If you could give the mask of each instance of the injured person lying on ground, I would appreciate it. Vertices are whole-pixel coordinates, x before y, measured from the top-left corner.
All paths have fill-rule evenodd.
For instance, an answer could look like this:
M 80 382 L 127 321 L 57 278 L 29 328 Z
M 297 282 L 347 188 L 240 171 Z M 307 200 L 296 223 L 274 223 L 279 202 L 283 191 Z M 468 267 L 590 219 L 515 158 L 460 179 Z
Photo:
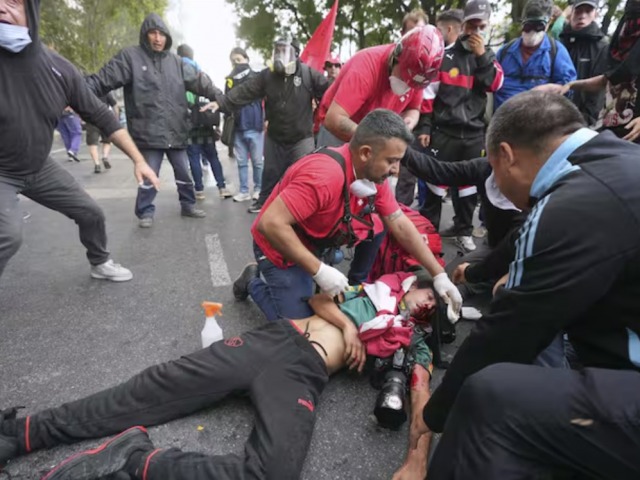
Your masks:
M 50 471 L 44 480 L 87 480 L 103 478 L 158 479 L 299 479 L 314 428 L 316 406 L 330 375 L 345 367 L 362 371 L 368 356 L 377 356 L 372 360 L 383 387 L 375 406 L 375 414 L 383 426 L 398 427 L 406 418 L 403 402 L 409 389 L 411 393 L 411 422 L 420 414 L 429 397 L 431 351 L 426 342 L 430 328 L 429 319 L 443 314 L 430 281 L 420 272 L 383 275 L 378 281 L 352 289 L 335 301 L 325 293 L 309 300 L 316 314 L 306 319 L 273 322 L 176 360 L 150 367 L 124 383 L 82 399 L 17 419 L 17 407 L 0 411 L 0 468 L 13 458 L 37 450 L 109 435 L 119 434 L 100 447 L 71 457 Z M 144 427 L 162 424 L 212 406 L 231 394 L 248 393 L 256 410 L 255 424 L 242 455 L 213 456 L 174 449 L 155 449 Z M 411 450 L 394 478 L 425 478 L 430 433 L 419 440 L 419 448 Z

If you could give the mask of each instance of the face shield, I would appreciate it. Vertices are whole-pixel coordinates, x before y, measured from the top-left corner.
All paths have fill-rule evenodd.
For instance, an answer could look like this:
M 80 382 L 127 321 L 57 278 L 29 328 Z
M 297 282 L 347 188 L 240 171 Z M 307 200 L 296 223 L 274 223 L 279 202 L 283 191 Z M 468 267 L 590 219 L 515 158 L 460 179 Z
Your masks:
M 297 56 L 294 48 L 289 42 L 279 41 L 275 43 L 273 55 L 273 64 L 275 72 L 285 75 L 291 75 L 295 73 L 296 69 Z

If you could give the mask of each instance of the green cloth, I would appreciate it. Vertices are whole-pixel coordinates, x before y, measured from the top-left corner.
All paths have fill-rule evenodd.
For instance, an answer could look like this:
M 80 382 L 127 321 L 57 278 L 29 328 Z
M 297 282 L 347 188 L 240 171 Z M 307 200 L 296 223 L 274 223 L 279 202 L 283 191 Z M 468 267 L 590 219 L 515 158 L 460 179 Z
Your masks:
M 377 312 L 372 301 L 369 299 L 361 288 L 350 290 L 344 293 L 344 300 L 339 306 L 340 310 L 359 328 L 363 324 L 371 320 L 377 316 Z M 414 330 L 409 347 L 409 351 L 415 359 L 416 363 L 424 367 L 427 371 L 432 372 L 433 353 L 427 344 L 424 336 Z
M 558 40 L 560 35 L 562 32 L 566 21 L 564 15 L 563 17 L 562 15 L 557 18 L 552 26 L 549 30 L 549 34 L 555 39 Z

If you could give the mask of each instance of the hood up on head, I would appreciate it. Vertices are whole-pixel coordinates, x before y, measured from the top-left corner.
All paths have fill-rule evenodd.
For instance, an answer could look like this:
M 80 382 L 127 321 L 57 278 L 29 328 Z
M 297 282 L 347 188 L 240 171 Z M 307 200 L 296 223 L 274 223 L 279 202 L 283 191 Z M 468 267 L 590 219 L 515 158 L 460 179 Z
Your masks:
M 25 0 L 24 2 L 26 13 L 28 23 L 29 33 L 33 42 L 36 42 L 39 38 L 40 7 L 41 0 Z
M 162 18 L 157 13 L 151 13 L 146 17 L 141 26 L 139 43 L 142 47 L 150 51 L 151 49 L 147 37 L 148 32 L 152 30 L 158 30 L 166 35 L 167 39 L 164 51 L 170 51 L 172 44 L 172 38 L 169 30 Z
M 605 36 L 596 22 L 595 21 L 580 30 L 573 30 L 570 24 L 570 22 L 566 22 L 560 35 L 560 38 L 569 42 L 576 41 L 573 39 L 591 39 L 595 41 L 599 41 Z

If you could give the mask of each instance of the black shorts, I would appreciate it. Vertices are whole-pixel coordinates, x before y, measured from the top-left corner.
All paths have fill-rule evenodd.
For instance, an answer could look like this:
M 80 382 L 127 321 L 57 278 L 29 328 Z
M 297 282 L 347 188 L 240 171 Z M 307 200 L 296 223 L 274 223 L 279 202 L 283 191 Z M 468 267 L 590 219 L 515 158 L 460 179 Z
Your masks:
M 108 144 L 112 143 L 107 140 L 99 129 L 95 126 L 87 123 L 86 126 L 86 144 L 89 146 L 97 146 L 99 143 Z

